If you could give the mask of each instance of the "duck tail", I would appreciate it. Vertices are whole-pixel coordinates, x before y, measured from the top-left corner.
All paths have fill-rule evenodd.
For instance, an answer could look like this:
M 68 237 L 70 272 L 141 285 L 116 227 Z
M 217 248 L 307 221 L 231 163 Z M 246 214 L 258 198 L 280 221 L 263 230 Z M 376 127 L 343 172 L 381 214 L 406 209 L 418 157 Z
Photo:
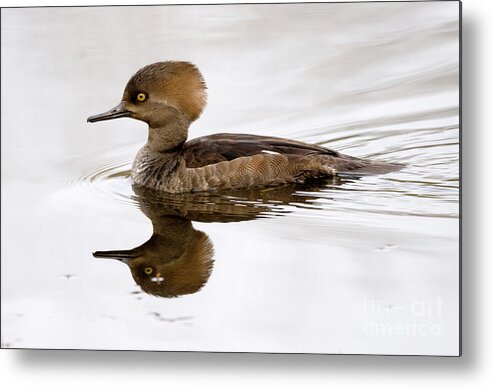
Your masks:
M 338 171 L 338 175 L 362 176 L 367 175 L 385 174 L 393 172 L 398 171 L 405 167 L 405 164 L 394 163 L 390 163 L 377 161 L 373 161 L 365 159 L 359 159 L 359 163 L 349 163 L 347 167 L 343 165 Z

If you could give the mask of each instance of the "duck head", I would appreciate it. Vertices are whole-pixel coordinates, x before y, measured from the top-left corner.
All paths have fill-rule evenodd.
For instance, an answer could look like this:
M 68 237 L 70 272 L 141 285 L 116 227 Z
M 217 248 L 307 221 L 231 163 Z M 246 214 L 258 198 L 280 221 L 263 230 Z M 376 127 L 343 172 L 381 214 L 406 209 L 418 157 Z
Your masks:
M 188 62 L 166 61 L 145 66 L 139 70 L 131 77 L 126 86 L 121 100 L 119 104 L 107 112 L 89 117 L 87 121 L 92 123 L 105 120 L 109 120 L 124 117 L 129 117 L 146 122 L 150 129 L 154 129 L 154 136 L 164 138 L 157 140 L 176 142 L 185 141 L 188 134 L 188 126 L 200 116 L 206 104 L 206 84 L 200 72 L 196 66 Z M 173 139 L 177 136 L 181 139 Z
M 126 264 L 129 268 L 134 279 L 144 292 L 156 296 L 169 298 L 194 293 L 200 290 L 206 283 L 211 273 L 213 262 L 213 247 L 212 243 L 206 234 L 192 228 L 190 221 L 174 219 L 173 223 L 187 223 L 188 229 L 183 236 L 178 236 L 171 229 L 166 237 L 155 232 L 149 240 L 140 246 L 129 250 L 98 251 L 93 253 L 94 258 L 103 258 L 115 259 Z M 172 227 L 172 222 L 167 221 L 167 227 Z

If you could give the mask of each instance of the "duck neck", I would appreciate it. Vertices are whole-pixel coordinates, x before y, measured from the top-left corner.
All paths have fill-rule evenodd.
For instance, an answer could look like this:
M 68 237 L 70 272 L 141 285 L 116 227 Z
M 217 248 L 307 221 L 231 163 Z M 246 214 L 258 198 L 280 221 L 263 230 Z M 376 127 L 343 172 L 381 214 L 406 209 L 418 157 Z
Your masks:
M 159 257 L 164 261 L 171 261 L 180 257 L 190 244 L 193 239 L 194 233 L 197 233 L 190 220 L 184 218 L 174 217 L 164 217 L 153 223 L 153 236 L 143 245 L 146 245 L 156 252 L 160 252 Z
M 186 142 L 188 135 L 189 121 L 183 118 L 177 118 L 174 120 L 157 124 L 149 125 L 147 145 L 152 151 L 162 153 L 168 153 L 175 152 Z

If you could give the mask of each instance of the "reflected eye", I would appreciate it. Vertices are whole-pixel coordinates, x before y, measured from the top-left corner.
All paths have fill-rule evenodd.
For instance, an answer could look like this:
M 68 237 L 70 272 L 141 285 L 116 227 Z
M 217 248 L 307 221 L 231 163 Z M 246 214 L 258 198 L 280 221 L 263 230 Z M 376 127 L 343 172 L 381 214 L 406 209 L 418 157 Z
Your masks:
M 144 269 L 144 273 L 147 275 L 148 275 L 152 274 L 153 270 L 153 268 L 151 267 L 147 267 Z
M 137 96 L 137 100 L 140 102 L 142 102 L 146 100 L 147 96 L 143 93 L 139 93 Z

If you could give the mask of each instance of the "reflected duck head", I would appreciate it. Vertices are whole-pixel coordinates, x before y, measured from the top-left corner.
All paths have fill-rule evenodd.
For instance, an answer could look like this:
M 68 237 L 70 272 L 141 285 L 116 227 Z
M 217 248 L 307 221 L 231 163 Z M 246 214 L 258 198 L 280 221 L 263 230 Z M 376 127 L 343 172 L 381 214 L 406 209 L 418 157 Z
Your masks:
M 130 79 L 125 88 L 121 102 L 115 107 L 104 113 L 92 116 L 87 119 L 88 122 L 95 122 L 123 117 L 128 117 L 147 122 L 150 127 L 157 128 L 161 127 L 172 120 L 183 122 L 183 125 L 188 125 L 199 117 L 206 105 L 206 84 L 200 72 L 196 66 L 188 62 L 174 61 L 166 61 L 145 66 L 136 72 Z
M 179 241 L 171 247 L 170 240 L 155 234 L 147 242 L 140 246 L 129 250 L 99 251 L 93 253 L 94 258 L 106 258 L 115 259 L 128 265 L 135 281 L 141 288 L 145 292 L 152 295 L 167 298 L 196 293 L 204 286 L 208 279 L 212 270 L 214 249 L 211 241 L 205 233 L 193 229 L 185 241 Z

